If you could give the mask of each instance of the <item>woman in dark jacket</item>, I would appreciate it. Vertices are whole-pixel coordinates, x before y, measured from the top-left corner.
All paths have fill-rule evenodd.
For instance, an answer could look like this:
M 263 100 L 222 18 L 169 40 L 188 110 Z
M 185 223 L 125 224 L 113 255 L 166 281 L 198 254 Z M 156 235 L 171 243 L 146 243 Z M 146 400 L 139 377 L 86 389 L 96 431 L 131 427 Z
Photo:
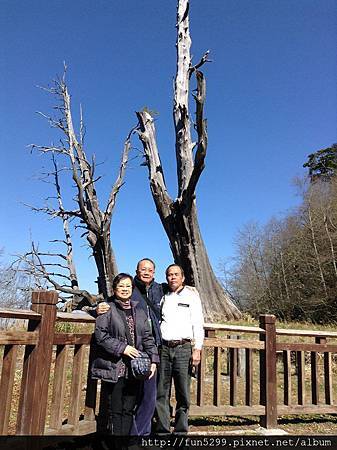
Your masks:
M 158 354 L 146 315 L 141 308 L 135 308 L 137 302 L 130 301 L 133 279 L 129 274 L 121 273 L 115 277 L 113 283 L 114 297 L 109 312 L 96 317 L 94 358 L 91 368 L 91 378 L 100 379 L 104 382 L 104 393 L 103 406 L 104 412 L 100 407 L 100 414 L 105 413 L 107 417 L 107 431 L 115 435 L 129 435 L 132 423 L 140 381 L 133 377 L 130 368 L 130 361 L 139 355 L 139 350 L 147 353 L 151 360 L 151 371 L 149 378 L 153 377 L 159 360 Z

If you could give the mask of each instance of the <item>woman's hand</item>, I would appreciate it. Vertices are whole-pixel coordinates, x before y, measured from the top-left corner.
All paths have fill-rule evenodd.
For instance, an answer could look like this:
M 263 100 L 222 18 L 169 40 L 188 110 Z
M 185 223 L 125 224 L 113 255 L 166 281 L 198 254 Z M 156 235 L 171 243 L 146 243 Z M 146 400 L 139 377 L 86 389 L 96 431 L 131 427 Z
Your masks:
M 124 355 L 128 356 L 132 359 L 139 356 L 139 352 L 138 351 L 135 347 L 128 345 L 127 345 L 123 353 Z
M 156 370 L 156 366 L 157 367 L 155 363 L 152 363 L 151 366 L 151 372 L 148 378 L 149 379 L 151 379 L 154 375 Z

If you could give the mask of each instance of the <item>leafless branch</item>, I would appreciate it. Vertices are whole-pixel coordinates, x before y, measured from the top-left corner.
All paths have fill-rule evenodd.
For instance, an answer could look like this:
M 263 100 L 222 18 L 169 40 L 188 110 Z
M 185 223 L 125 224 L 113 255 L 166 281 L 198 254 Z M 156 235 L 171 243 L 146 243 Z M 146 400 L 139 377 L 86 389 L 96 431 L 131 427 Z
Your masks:
M 185 206 L 190 207 L 193 198 L 194 198 L 196 186 L 203 170 L 205 166 L 205 160 L 208 140 L 207 131 L 207 122 L 203 116 L 203 112 L 206 95 L 206 83 L 202 71 L 196 71 L 197 85 L 197 93 L 193 96 L 196 103 L 196 128 L 198 137 L 197 148 L 195 155 L 193 170 L 189 180 L 187 188 L 183 195 L 183 202 Z
M 55 277 L 69 280 L 71 283 L 71 277 L 63 274 L 64 273 L 53 272 L 49 272 L 46 267 L 49 265 L 42 262 L 41 256 L 46 255 L 50 256 L 53 254 L 39 252 L 33 242 L 32 244 L 32 250 L 23 255 L 17 255 L 17 260 L 12 264 L 17 264 L 17 270 L 30 275 L 34 277 L 37 285 L 42 285 L 41 281 L 42 279 L 46 281 L 57 290 L 61 292 L 80 297 L 86 298 L 91 304 L 95 304 L 101 297 L 90 293 L 88 291 L 80 289 L 75 289 L 68 285 L 61 284 L 56 281 Z
M 139 122 L 139 127 L 136 131 L 143 145 L 144 152 L 149 173 L 150 187 L 157 209 L 163 212 L 163 216 L 168 216 L 170 213 L 170 206 L 173 202 L 167 191 L 164 175 L 157 146 L 154 122 L 150 114 L 145 111 L 136 112 Z
M 191 77 L 192 73 L 197 71 L 200 68 L 206 63 L 213 62 L 207 58 L 210 52 L 208 49 L 197 64 L 193 66 L 191 65 L 189 69 L 189 77 Z
M 135 131 L 137 127 L 133 127 L 129 133 L 125 142 L 120 165 L 118 176 L 111 190 L 108 202 L 105 213 L 105 220 L 110 221 L 112 212 L 115 205 L 117 195 L 124 182 L 124 178 L 127 165 L 128 161 L 129 151 L 130 153 L 131 145 L 130 140 L 132 135 Z

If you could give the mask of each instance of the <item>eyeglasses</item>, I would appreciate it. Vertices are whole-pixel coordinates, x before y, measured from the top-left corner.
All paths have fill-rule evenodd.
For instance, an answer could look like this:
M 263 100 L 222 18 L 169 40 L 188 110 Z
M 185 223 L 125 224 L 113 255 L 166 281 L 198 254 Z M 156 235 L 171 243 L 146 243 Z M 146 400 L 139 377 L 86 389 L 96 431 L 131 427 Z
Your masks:
M 132 285 L 117 285 L 116 288 L 117 290 L 122 289 L 132 289 Z

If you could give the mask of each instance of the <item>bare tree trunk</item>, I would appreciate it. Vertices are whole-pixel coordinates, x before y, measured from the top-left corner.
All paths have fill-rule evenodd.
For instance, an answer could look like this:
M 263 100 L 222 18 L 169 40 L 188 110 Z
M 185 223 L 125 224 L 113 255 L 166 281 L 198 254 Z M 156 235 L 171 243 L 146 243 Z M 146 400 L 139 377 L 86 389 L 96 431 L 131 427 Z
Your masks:
M 181 199 L 172 200 L 167 192 L 156 142 L 155 131 L 153 119 L 145 110 L 137 113 L 140 124 L 139 136 L 143 144 L 148 165 L 151 191 L 161 221 L 168 237 L 175 262 L 183 266 L 187 283 L 195 285 L 202 295 L 202 302 L 206 320 L 213 321 L 220 320 L 224 318 L 231 319 L 239 318 L 241 314 L 220 285 L 215 276 L 210 264 L 206 249 L 202 239 L 198 223 L 195 199 L 191 197 L 185 197 L 185 201 Z
M 280 251 L 280 256 L 282 272 L 284 285 L 285 287 L 286 295 L 288 302 L 290 302 L 290 298 L 288 284 L 286 276 L 285 268 L 284 263 L 283 253 L 284 252 Z
M 117 266 L 115 258 L 110 241 L 110 236 L 105 236 L 107 237 L 95 239 L 96 242 L 92 244 L 93 254 L 98 272 L 98 276 L 97 280 L 98 284 L 98 292 L 103 295 L 104 298 L 110 297 L 113 295 L 112 282 L 114 277 L 118 272 Z M 88 235 L 88 239 L 90 243 L 90 239 Z
M 316 238 L 314 228 L 312 216 L 312 213 L 310 201 L 309 199 L 308 206 L 308 212 L 309 224 L 314 252 L 317 264 L 319 271 L 321 281 L 325 295 L 326 301 L 328 298 L 328 296 L 326 284 L 323 271 L 317 246 L 316 242 Z
M 220 320 L 225 317 L 231 319 L 240 317 L 240 313 L 218 282 L 211 267 L 204 243 L 202 239 L 198 223 L 195 196 L 195 190 L 201 174 L 205 166 L 204 162 L 207 148 L 207 138 L 206 121 L 203 116 L 203 111 L 206 94 L 206 85 L 204 74 L 198 69 L 207 62 L 208 51 L 196 65 L 192 65 L 190 53 L 191 41 L 189 27 L 189 0 L 178 0 L 177 17 L 177 69 L 175 81 L 173 115 L 175 130 L 175 143 L 177 167 L 178 193 L 178 198 L 173 202 L 167 191 L 162 167 L 157 146 L 154 122 L 150 114 L 146 111 L 137 112 L 139 123 L 138 133 L 143 145 L 146 162 L 148 168 L 151 192 L 159 215 L 169 240 L 175 262 L 181 264 L 186 274 L 186 282 L 200 289 L 206 320 Z M 197 142 L 192 142 L 189 112 L 190 78 L 195 75 L 197 86 L 196 92 L 193 96 L 196 103 L 196 121 L 195 128 L 197 136 Z M 196 148 L 194 158 L 192 152 Z
M 325 228 L 329 241 L 332 259 L 332 263 L 333 263 L 335 277 L 337 278 L 337 266 L 334 247 L 333 242 L 330 231 L 329 230 L 328 223 L 328 219 L 326 214 L 324 214 L 324 222 Z
M 187 217 L 181 209 L 180 204 L 176 201 L 172 206 L 172 213 L 169 220 L 166 220 L 164 225 L 167 233 L 175 262 L 183 267 L 185 272 L 186 282 L 191 285 L 196 287 L 200 293 L 203 301 L 204 312 L 209 321 L 221 320 L 224 316 L 230 319 L 238 318 L 238 309 L 229 301 L 227 296 L 214 274 L 207 253 L 200 231 L 197 218 L 195 200 Z
M 261 265 L 261 269 L 263 274 L 263 277 L 267 293 L 268 293 L 270 303 L 272 304 L 273 302 L 273 298 L 272 293 L 270 287 L 270 279 L 267 275 L 266 270 L 266 266 L 265 259 L 261 251 L 261 245 L 259 241 L 258 249 L 259 257 Z

